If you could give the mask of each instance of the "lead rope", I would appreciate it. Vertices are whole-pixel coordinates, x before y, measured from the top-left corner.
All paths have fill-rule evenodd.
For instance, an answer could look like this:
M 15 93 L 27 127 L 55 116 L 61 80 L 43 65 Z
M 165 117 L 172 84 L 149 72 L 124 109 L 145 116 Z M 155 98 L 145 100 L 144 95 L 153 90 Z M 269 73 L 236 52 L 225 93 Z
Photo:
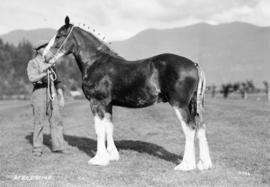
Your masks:
M 56 95 L 55 87 L 54 86 L 54 82 L 57 78 L 57 76 L 55 72 L 52 68 L 49 68 L 47 71 L 48 88 L 47 91 L 48 89 L 48 96 L 51 101 L 53 101 Z M 57 54 L 58 55 L 59 55 L 58 53 L 60 52 L 62 47 L 69 37 L 74 27 L 73 25 L 69 33 L 63 42 L 54 55 L 52 59 L 53 59 L 53 63 L 51 64 L 55 64 L 55 63 L 58 58 Z M 54 36 L 49 43 L 52 43 L 50 42 L 54 41 L 55 37 L 56 36 Z M 47 50 L 46 53 L 50 50 L 49 49 L 45 49 Z M 45 52 L 43 55 L 44 56 Z
M 47 71 L 47 75 L 48 85 L 47 89 L 48 93 L 48 96 L 51 101 L 53 101 L 56 95 L 56 91 L 54 86 L 54 82 L 57 78 L 57 76 L 55 72 L 52 68 L 49 68 Z

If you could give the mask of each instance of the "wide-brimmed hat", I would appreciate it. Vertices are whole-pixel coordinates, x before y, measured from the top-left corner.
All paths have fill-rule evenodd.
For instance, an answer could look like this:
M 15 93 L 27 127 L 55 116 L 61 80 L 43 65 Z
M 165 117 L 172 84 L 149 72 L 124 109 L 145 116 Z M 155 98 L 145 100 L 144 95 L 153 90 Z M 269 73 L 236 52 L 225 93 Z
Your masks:
M 34 42 L 33 48 L 34 50 L 38 50 L 44 47 L 47 47 L 45 46 L 49 43 L 48 42 L 47 40 L 41 40 L 39 41 L 35 43 Z

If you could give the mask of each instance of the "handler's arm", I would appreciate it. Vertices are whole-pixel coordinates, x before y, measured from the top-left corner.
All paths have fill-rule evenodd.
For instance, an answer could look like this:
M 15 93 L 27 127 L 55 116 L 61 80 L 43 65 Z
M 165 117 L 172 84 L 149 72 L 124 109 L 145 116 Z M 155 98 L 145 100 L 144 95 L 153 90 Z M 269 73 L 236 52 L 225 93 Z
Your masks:
M 57 93 L 59 97 L 59 105 L 62 107 L 64 107 L 65 102 L 64 99 L 63 89 L 61 88 L 57 88 Z
M 40 81 L 41 79 L 47 75 L 47 74 L 48 73 L 44 72 L 40 74 L 35 74 L 34 76 L 34 74 L 29 76 L 30 83 L 31 81 L 32 83 Z
M 33 61 L 31 61 L 28 63 L 27 70 L 27 74 L 30 82 L 35 83 L 33 82 L 37 82 L 39 81 L 47 75 L 47 71 L 46 73 L 47 69 L 51 66 L 49 65 L 48 65 L 42 68 L 44 69 L 40 70 L 43 72 L 39 73 L 38 70 L 38 69 Z

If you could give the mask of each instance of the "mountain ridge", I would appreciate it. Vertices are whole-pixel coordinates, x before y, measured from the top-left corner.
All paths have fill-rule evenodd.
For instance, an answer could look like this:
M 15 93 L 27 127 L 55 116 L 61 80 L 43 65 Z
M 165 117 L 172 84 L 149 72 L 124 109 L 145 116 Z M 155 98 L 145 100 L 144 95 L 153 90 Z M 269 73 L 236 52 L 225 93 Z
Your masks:
M 189 58 L 202 66 L 207 76 L 208 84 L 219 84 L 223 83 L 249 80 L 253 80 L 257 83 L 261 83 L 265 80 L 270 80 L 270 27 L 263 27 L 241 22 L 233 22 L 231 23 L 225 23 L 218 25 L 213 25 L 206 23 L 200 23 L 183 27 L 177 27 L 165 29 L 146 29 L 125 40 L 119 41 L 112 41 L 111 48 L 121 56 L 129 60 L 133 60 L 150 57 L 162 53 L 174 53 Z M 32 44 L 39 40 L 49 40 L 55 34 L 56 30 L 48 28 L 43 29 L 25 30 L 18 30 L 0 36 L 6 42 L 18 44 L 20 39 L 24 39 L 29 40 Z M 7 37 L 10 33 L 14 35 L 18 34 L 13 41 L 11 36 Z
M 257 83 L 260 83 L 265 80 L 270 80 L 270 57 L 269 53 L 270 49 L 270 27 L 262 27 L 240 22 L 234 22 L 217 25 L 212 25 L 205 23 L 201 23 L 189 26 L 169 29 L 152 29 L 143 31 L 132 37 L 126 40 L 112 42 L 113 49 L 122 56 L 131 60 L 148 57 L 167 52 L 178 54 L 178 55 L 187 57 L 201 65 L 205 71 L 209 84 L 218 84 L 239 81 L 244 81 L 248 79 L 253 80 Z
M 49 40 L 56 32 L 56 30 L 51 28 L 43 28 L 39 29 L 31 29 L 33 30 L 18 29 L 11 31 L 5 34 L 0 35 L 0 38 L 5 42 L 12 43 L 10 44 L 16 45 L 25 40 L 30 42 L 33 44 L 41 40 Z

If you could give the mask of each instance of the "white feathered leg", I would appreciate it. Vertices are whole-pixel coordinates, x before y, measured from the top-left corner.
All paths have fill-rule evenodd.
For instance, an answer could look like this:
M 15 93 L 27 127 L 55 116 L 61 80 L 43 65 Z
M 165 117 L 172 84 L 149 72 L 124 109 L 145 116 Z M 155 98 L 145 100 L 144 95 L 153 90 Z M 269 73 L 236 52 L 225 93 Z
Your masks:
M 200 159 L 198 163 L 197 164 L 197 168 L 200 170 L 204 170 L 212 168 L 212 164 L 209 152 L 208 141 L 207 143 L 206 132 L 206 125 L 204 124 L 198 129 L 197 133 L 197 137 L 199 142 L 200 155 Z
M 183 118 L 181 113 L 177 107 L 174 107 L 174 109 L 178 118 L 180 121 L 185 137 L 185 147 L 183 159 L 181 163 L 177 166 L 176 165 L 175 170 L 179 170 L 186 171 L 192 170 L 196 168 L 195 157 L 195 149 L 194 144 L 195 130 L 190 128 L 186 123 Z
M 97 151 L 95 157 L 91 158 L 88 162 L 90 164 L 94 165 L 98 165 L 102 166 L 110 164 L 109 163 L 109 155 L 106 148 L 105 143 L 105 132 L 106 134 L 105 125 L 106 123 L 104 118 L 102 119 L 100 119 L 100 117 L 96 115 L 94 118 L 95 128 L 97 136 Z
M 115 160 L 115 161 L 119 160 L 120 156 L 119 157 L 119 153 L 115 145 L 113 137 L 113 127 L 114 129 L 111 117 L 111 114 L 107 113 L 106 113 L 104 118 L 105 124 L 105 128 L 107 140 L 107 150 L 109 154 L 109 158 L 111 161 Z

